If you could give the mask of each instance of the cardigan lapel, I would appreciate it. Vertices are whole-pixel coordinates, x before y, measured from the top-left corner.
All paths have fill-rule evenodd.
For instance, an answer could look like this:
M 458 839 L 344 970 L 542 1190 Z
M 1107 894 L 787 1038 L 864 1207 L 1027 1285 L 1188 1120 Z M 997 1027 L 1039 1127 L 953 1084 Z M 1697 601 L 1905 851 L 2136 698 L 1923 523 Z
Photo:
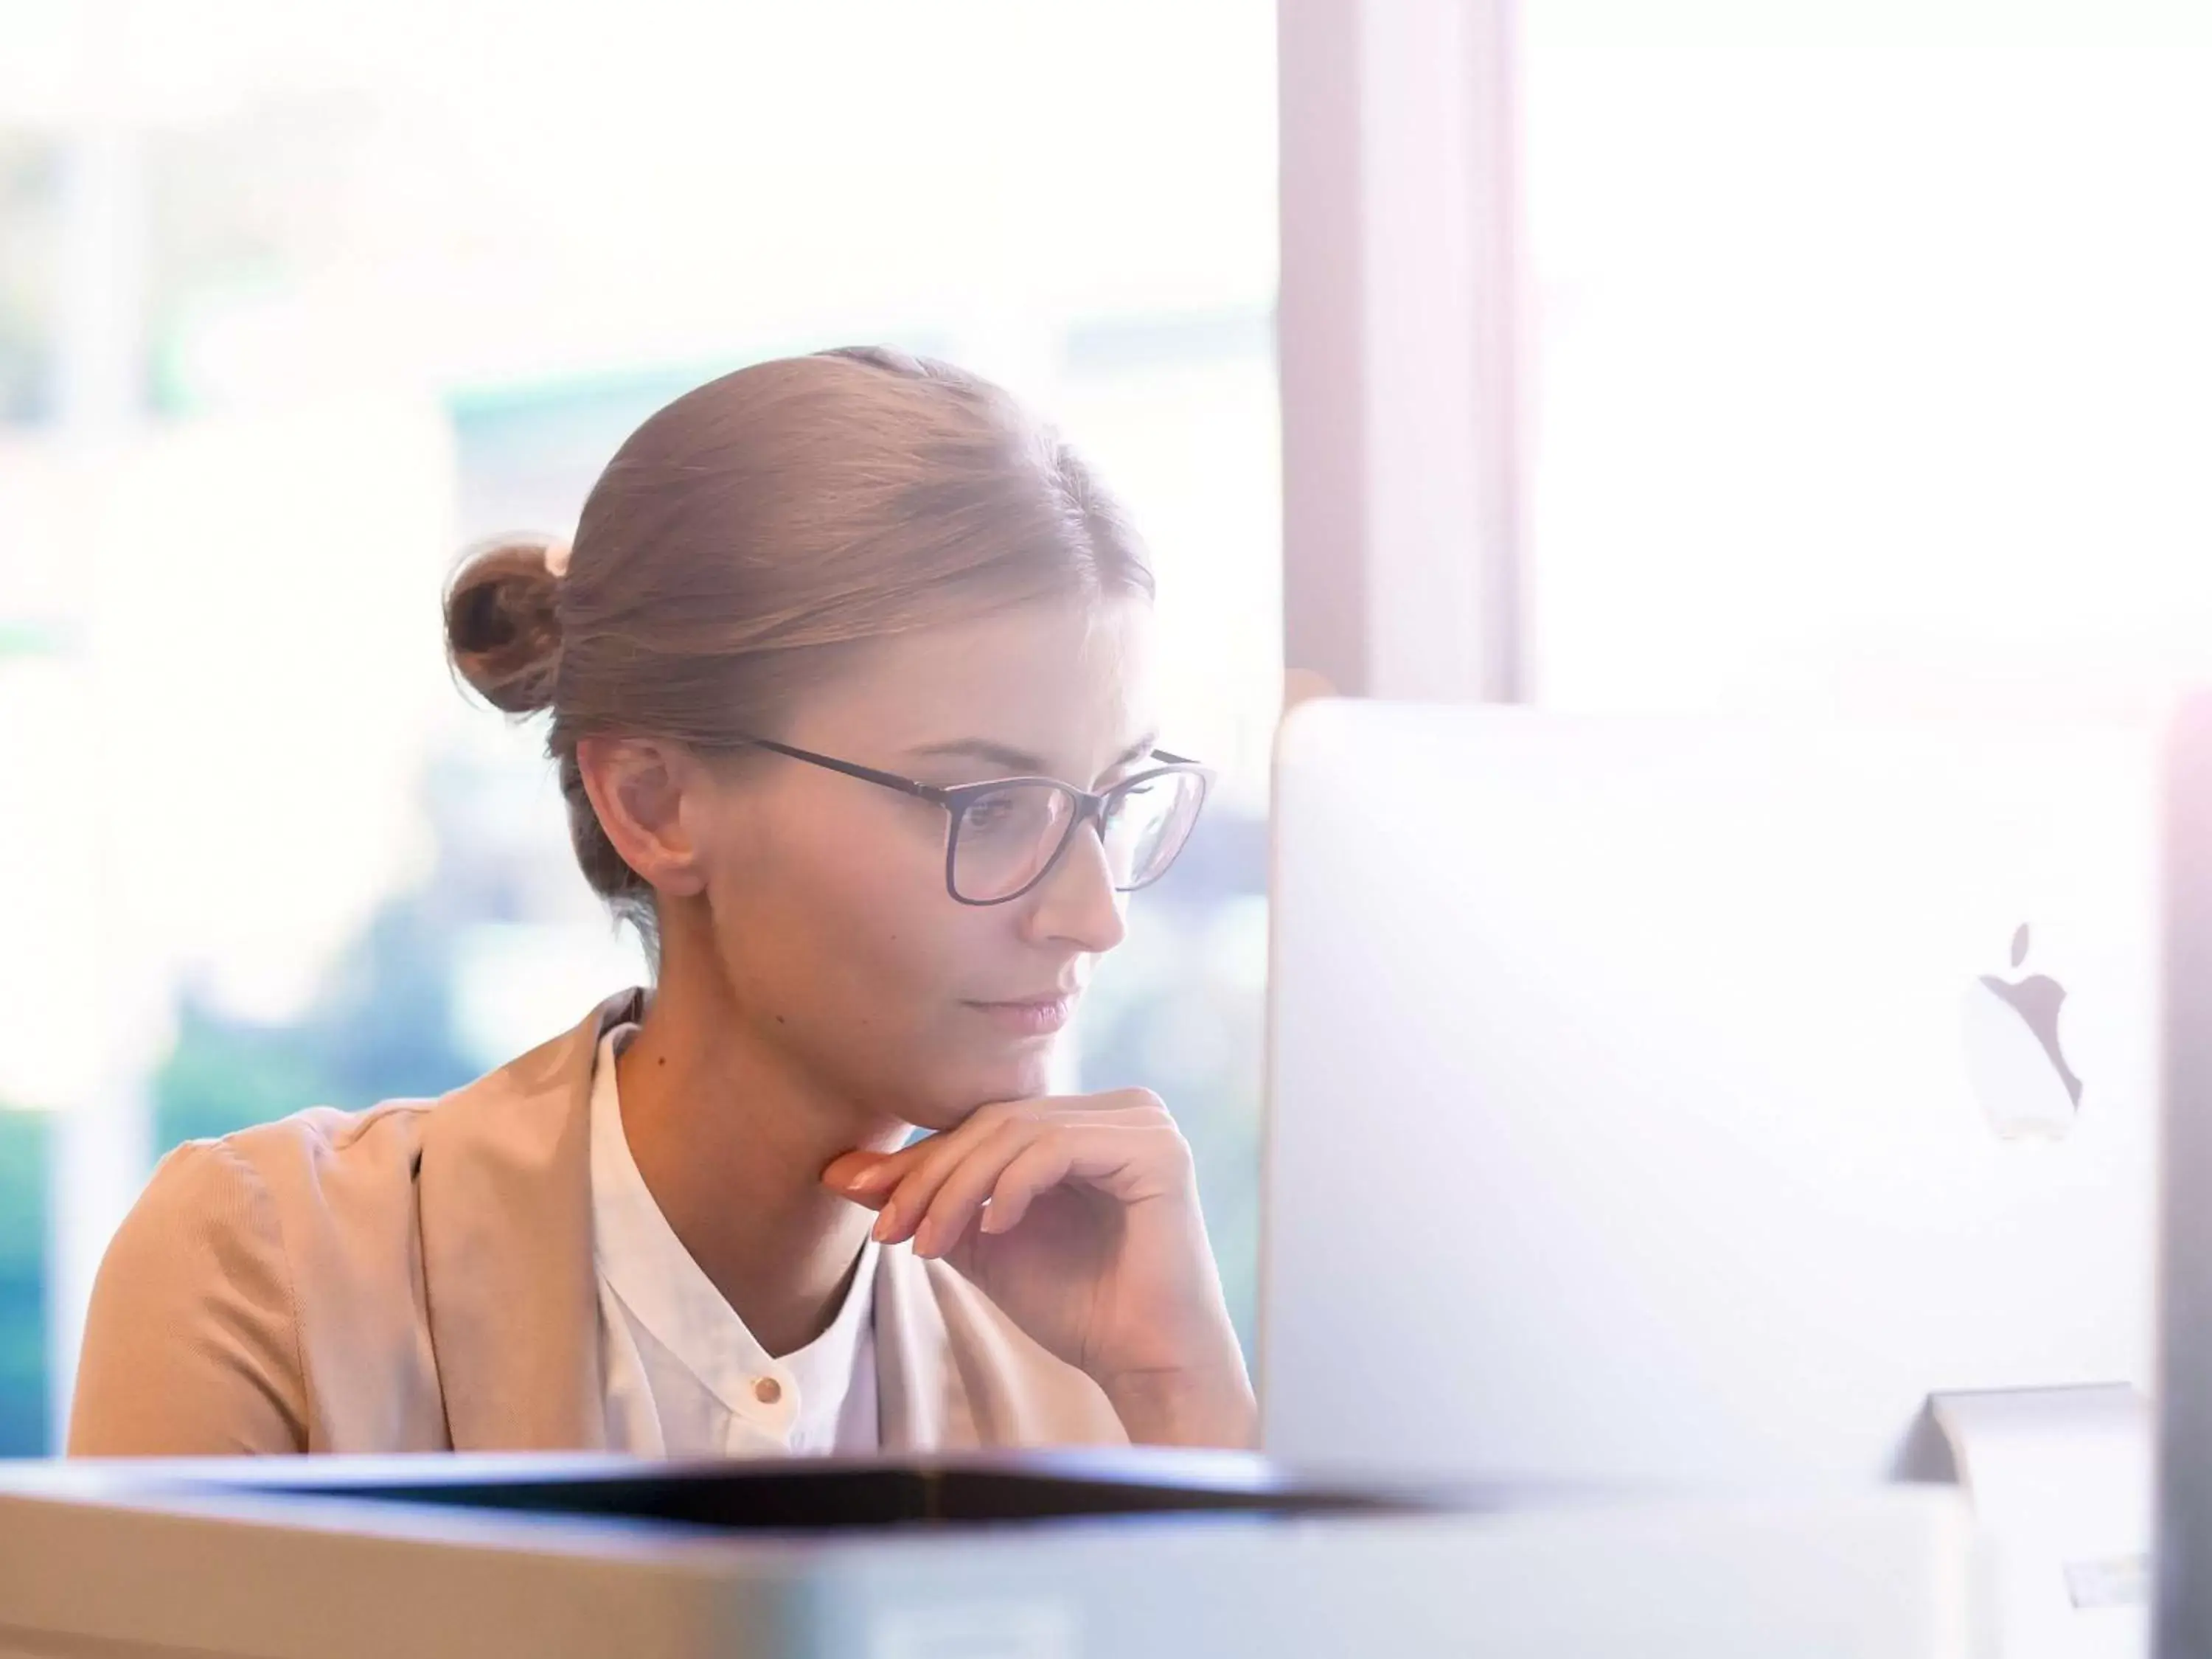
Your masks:
M 633 990 L 606 1000 L 577 1027 L 458 1092 L 426 1116 L 417 1179 L 428 1318 L 452 1444 L 457 1451 L 599 1449 L 605 1443 L 597 1337 L 598 1304 L 592 1246 L 588 1109 L 592 1069 L 599 1038 L 608 1026 L 641 1018 L 644 994 Z
M 880 1448 L 887 1455 L 975 1448 L 981 1437 L 969 1391 L 953 1353 L 945 1318 L 922 1260 L 913 1255 L 909 1243 L 880 1249 L 874 1291 L 873 1319 L 878 1376 Z

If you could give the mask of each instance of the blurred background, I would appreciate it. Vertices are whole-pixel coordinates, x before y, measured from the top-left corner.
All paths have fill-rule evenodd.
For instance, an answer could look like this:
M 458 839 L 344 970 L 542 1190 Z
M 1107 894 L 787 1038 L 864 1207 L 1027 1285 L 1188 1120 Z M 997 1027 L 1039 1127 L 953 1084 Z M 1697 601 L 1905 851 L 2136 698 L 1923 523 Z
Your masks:
M 442 1091 L 562 1030 L 643 969 L 575 874 L 542 739 L 464 700 L 442 665 L 437 598 L 459 548 L 495 531 L 566 531 L 620 439 L 674 393 L 748 361 L 843 343 L 887 341 L 994 375 L 1056 420 L 1127 501 L 1156 552 L 1170 675 L 1167 741 L 1224 775 L 1199 839 L 1102 971 L 1077 1033 L 1070 1082 L 1158 1088 L 1194 1140 L 1224 1276 L 1249 1344 L 1255 1288 L 1268 744 L 1285 688 L 1285 390 L 1279 144 L 1340 81 L 1422 65 L 1418 30 L 1349 68 L 1290 42 L 1273 0 L 879 0 L 526 8 L 478 0 L 0 0 L 0 1455 L 39 1453 L 58 1437 L 83 1299 L 105 1240 L 164 1149 L 305 1106 Z M 1471 0 L 1410 0 L 1395 16 L 1441 23 L 1511 113 L 1510 146 L 1475 185 L 1500 195 L 1514 376 L 1490 449 L 1510 461 L 1513 693 L 1571 707 L 2053 708 L 2127 718 L 2212 656 L 2212 21 L 2199 4 Z M 1373 151 L 1356 187 L 1389 207 Z

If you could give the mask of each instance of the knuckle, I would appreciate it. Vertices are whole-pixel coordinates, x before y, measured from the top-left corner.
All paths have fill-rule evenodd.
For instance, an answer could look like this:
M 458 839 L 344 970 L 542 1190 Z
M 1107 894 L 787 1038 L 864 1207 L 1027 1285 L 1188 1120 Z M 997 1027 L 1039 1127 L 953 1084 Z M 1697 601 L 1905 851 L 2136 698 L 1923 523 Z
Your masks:
M 998 1101 L 986 1103 L 970 1115 L 968 1122 L 977 1127 L 979 1132 L 1032 1119 L 1038 1115 L 1035 1103 L 1021 1101 Z
M 1162 1157 L 1176 1166 L 1187 1168 L 1194 1167 L 1194 1155 L 1188 1141 L 1178 1127 L 1170 1121 L 1158 1126 L 1153 1132 L 1158 1137 Z

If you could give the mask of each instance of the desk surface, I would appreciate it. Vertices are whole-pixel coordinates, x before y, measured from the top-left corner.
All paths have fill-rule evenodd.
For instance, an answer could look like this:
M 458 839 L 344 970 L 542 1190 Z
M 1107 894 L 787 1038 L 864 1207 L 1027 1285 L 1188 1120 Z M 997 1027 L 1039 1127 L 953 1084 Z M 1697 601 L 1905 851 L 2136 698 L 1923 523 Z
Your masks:
M 1974 1534 L 1955 1493 L 1922 1488 L 1784 1501 L 1562 1503 L 1485 1513 L 1425 1511 L 1354 1493 L 1296 1508 L 1310 1493 L 1260 1461 L 1143 1453 L 1103 1462 L 1087 1455 L 927 1465 L 845 1464 L 806 1471 L 823 1482 L 882 1474 L 977 1498 L 988 1482 L 1090 1486 L 1091 1509 L 1060 1520 L 926 1516 L 862 1527 L 732 1526 L 668 1516 L 713 1490 L 788 1478 L 794 1472 L 579 1457 L 0 1466 L 0 1656 L 329 1659 L 617 1654 L 627 1659 L 750 1654 L 778 1659 L 1279 1659 L 1297 1654 L 1565 1659 L 1625 1651 L 1716 1659 L 1893 1655 L 1965 1659 L 1976 1628 Z M 1104 1506 L 1104 1489 L 1173 1493 L 1171 1511 Z M 532 1507 L 492 1507 L 483 1492 L 531 1492 Z M 543 1504 L 556 1487 L 598 1504 Z

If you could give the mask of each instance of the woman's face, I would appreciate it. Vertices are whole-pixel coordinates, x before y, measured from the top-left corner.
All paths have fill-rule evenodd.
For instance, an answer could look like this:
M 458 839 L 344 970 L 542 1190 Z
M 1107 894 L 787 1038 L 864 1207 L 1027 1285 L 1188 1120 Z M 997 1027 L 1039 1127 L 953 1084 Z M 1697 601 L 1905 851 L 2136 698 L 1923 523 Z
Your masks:
M 1096 833 L 1085 828 L 1037 887 L 1014 901 L 980 908 L 955 902 L 945 884 L 947 813 L 941 805 L 785 757 L 754 752 L 719 784 L 703 859 L 713 939 L 734 1004 L 756 1036 L 842 1098 L 928 1128 L 950 1127 L 984 1103 L 1043 1094 L 1051 1048 L 1095 958 L 1124 937 L 1124 911 Z M 1094 792 L 1144 769 L 1157 738 L 1143 683 L 1150 606 L 1132 599 L 1085 605 L 1042 604 L 872 645 L 836 680 L 808 695 L 779 738 L 799 748 L 939 786 L 1041 775 Z

